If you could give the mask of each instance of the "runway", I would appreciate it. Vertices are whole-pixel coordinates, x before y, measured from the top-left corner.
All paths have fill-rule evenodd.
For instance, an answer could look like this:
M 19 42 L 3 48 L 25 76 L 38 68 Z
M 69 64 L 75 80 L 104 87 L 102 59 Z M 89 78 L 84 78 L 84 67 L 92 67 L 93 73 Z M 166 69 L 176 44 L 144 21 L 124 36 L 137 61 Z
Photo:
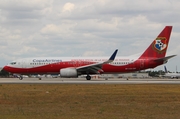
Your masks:
M 150 79 L 131 79 L 131 78 L 127 80 L 128 79 L 122 78 L 117 78 L 119 79 L 114 78 L 106 80 L 104 79 L 97 79 L 87 80 L 84 78 L 43 78 L 40 80 L 37 78 L 25 78 L 22 80 L 17 79 L 19 78 L 0 78 L 0 84 L 180 84 L 180 79 L 154 79 L 156 78 Z

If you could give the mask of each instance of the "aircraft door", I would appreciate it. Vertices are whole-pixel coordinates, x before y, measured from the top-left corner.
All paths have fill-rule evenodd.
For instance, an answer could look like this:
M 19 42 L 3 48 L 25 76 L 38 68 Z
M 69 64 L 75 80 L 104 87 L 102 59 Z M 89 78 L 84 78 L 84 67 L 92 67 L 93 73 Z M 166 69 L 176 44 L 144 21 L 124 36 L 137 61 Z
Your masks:
M 23 60 L 19 63 L 21 63 L 21 67 L 24 68 L 26 68 L 25 63 L 25 61 Z
M 144 60 L 140 60 L 140 69 L 143 69 L 144 67 Z
M 24 73 L 27 73 L 28 72 L 27 67 L 27 65 L 25 61 L 23 59 L 20 63 L 22 64 L 20 64 L 23 69 L 24 69 Z

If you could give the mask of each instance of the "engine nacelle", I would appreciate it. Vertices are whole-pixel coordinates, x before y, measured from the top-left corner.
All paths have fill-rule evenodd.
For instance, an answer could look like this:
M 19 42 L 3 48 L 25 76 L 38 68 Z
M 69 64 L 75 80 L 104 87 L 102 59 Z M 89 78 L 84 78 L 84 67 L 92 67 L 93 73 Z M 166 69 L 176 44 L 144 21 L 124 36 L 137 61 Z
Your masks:
M 65 69 L 61 69 L 60 72 L 60 76 L 62 77 L 69 78 L 74 77 L 78 77 L 78 74 L 76 69 L 74 68 L 63 68 Z

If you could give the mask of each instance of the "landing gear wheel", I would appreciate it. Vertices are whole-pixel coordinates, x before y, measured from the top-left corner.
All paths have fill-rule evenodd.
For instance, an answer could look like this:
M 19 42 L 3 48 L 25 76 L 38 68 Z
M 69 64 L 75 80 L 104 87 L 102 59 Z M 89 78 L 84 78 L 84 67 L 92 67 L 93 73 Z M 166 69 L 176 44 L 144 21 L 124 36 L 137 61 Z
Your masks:
M 87 75 L 86 78 L 87 80 L 91 80 L 91 76 L 89 75 Z
M 22 80 L 24 78 L 21 76 L 19 76 L 19 80 Z

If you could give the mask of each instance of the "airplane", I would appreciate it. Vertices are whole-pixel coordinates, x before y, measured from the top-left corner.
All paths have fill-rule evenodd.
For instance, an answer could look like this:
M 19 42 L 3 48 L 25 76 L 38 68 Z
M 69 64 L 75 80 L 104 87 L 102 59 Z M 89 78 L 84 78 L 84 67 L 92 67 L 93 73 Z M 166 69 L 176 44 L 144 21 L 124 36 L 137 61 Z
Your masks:
M 61 78 L 62 77 L 69 78 L 76 78 L 81 75 L 86 75 L 86 80 L 91 80 L 91 75 L 96 74 L 112 74 L 125 73 L 134 72 L 151 68 L 154 68 L 160 65 L 167 63 L 168 60 L 177 55 L 165 56 L 167 50 L 171 32 L 172 30 L 172 26 L 165 26 L 165 27 L 162 31 L 142 54 L 143 55 L 130 57 L 116 57 L 116 55 L 118 51 L 118 49 L 117 48 L 111 56 L 109 57 L 111 58 L 105 57 L 54 57 L 26 58 L 17 60 L 12 62 L 5 66 L 4 67 L 3 69 L 13 74 L 17 74 L 20 75 L 20 79 L 22 80 L 21 74 L 22 75 L 53 74 L 59 74 Z
M 166 67 L 165 65 L 164 67 L 165 71 L 165 75 L 162 76 L 164 77 L 168 77 L 173 79 L 174 78 L 178 78 L 176 79 L 180 78 L 180 73 L 172 73 L 168 72 L 167 68 Z

